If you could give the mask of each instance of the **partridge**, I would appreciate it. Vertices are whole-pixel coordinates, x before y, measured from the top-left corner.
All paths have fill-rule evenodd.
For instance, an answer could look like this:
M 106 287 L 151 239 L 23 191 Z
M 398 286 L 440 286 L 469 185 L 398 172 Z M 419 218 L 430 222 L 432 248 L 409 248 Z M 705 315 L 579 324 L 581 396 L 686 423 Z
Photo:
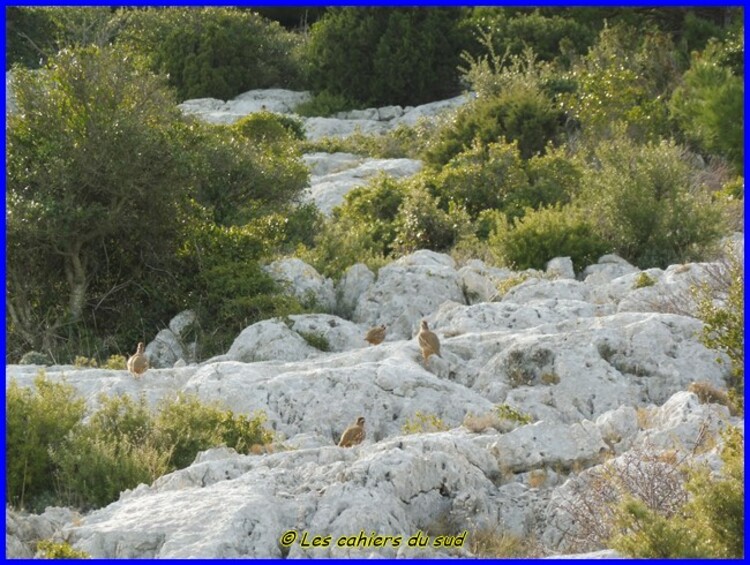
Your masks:
M 417 337 L 419 346 L 423 356 L 425 364 L 426 364 L 430 355 L 436 355 L 440 358 L 440 343 L 436 334 L 429 330 L 427 321 L 422 319 L 420 330 Z
M 356 423 L 351 425 L 344 431 L 338 444 L 339 447 L 351 447 L 360 443 L 365 439 L 366 435 L 364 428 L 365 418 L 361 416 L 357 419 Z
M 383 342 L 385 338 L 386 332 L 386 325 L 381 325 L 369 329 L 365 336 L 366 341 L 373 345 L 377 345 Z
M 138 344 L 136 353 L 129 358 L 127 362 L 127 368 L 130 373 L 137 377 L 143 374 L 149 367 L 148 359 L 144 353 L 144 346 L 143 342 L 139 342 Z

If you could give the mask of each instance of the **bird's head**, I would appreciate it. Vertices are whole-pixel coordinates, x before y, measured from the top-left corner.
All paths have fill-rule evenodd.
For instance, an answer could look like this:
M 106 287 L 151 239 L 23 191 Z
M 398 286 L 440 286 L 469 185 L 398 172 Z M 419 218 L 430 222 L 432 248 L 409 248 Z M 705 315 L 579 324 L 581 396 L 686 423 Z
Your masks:
M 422 320 L 421 323 L 421 329 L 426 330 L 428 330 L 429 329 L 428 324 L 426 320 Z
M 144 348 L 144 344 L 143 342 L 139 342 L 137 347 L 137 351 L 141 353 L 143 352 Z
M 364 426 L 365 422 L 365 418 L 361 416 L 357 418 L 357 425 L 360 426 Z

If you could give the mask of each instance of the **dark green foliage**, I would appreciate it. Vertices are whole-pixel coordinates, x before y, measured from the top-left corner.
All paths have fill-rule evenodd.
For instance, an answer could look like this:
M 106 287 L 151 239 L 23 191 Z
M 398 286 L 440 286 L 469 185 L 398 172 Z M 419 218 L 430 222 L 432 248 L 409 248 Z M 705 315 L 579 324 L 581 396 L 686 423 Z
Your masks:
M 393 250 L 397 229 L 395 223 L 396 217 L 405 198 L 407 189 L 404 183 L 382 175 L 372 180 L 368 185 L 354 189 L 347 194 L 342 205 L 334 209 L 333 215 L 316 237 L 314 249 L 310 252 L 309 259 L 319 272 L 327 276 L 340 277 L 347 268 L 355 263 L 362 262 L 373 268 L 378 267 Z
M 513 13 L 509 9 L 487 8 L 475 8 L 469 21 L 485 30 L 492 31 L 494 47 L 497 53 L 506 53 L 519 54 L 526 46 L 532 46 L 541 60 L 550 61 L 566 57 L 571 52 L 583 55 L 596 38 L 596 30 L 592 27 L 579 22 L 572 18 L 563 17 L 557 14 L 544 15 L 538 9 L 528 13 Z
M 540 156 L 536 156 L 525 162 L 527 176 L 529 180 L 528 188 L 515 191 L 512 196 L 512 203 L 516 210 L 527 207 L 536 209 L 556 204 L 568 204 L 580 191 L 582 175 L 581 169 L 573 160 L 568 158 L 560 151 L 553 151 Z
M 251 418 L 241 415 L 234 415 L 231 410 L 224 410 L 216 403 L 202 403 L 196 396 L 180 394 L 174 398 L 162 401 L 154 418 L 155 434 L 162 446 L 162 451 L 166 446 L 171 450 L 170 465 L 175 468 L 184 468 L 191 464 L 198 452 L 216 446 L 224 444 L 242 453 L 249 453 L 253 445 L 270 443 L 273 434 L 263 427 L 265 415 L 260 413 Z
M 430 195 L 427 189 L 417 181 L 412 185 L 401 206 L 395 221 L 396 232 L 395 247 L 400 254 L 406 254 L 421 249 L 428 249 L 441 252 L 447 252 L 458 242 L 462 235 L 467 235 L 471 232 L 470 219 L 466 211 L 460 206 L 450 202 L 447 212 L 440 208 L 438 199 Z
M 488 239 L 493 252 L 501 263 L 519 270 L 529 268 L 544 269 L 548 261 L 556 257 L 570 257 L 577 272 L 596 261 L 601 255 L 611 250 L 608 244 L 597 235 L 591 222 L 577 209 L 567 206 L 558 206 L 534 210 L 527 210 L 524 216 L 511 223 L 503 219 L 499 221 L 495 233 Z
M 190 230 L 186 243 L 179 255 L 185 270 L 190 275 L 184 281 L 185 291 L 189 296 L 190 304 L 197 310 L 202 327 L 208 330 L 202 335 L 200 356 L 205 357 L 225 352 L 240 331 L 255 322 L 272 317 L 293 313 L 300 313 L 304 310 L 294 298 L 279 294 L 279 289 L 270 276 L 261 269 L 259 260 L 280 245 L 285 237 L 284 226 L 276 223 L 265 223 L 261 220 L 244 226 L 225 227 L 203 222 L 195 222 Z
M 55 51 L 54 36 L 57 27 L 51 17 L 49 10 L 41 8 L 19 7 L 6 7 L 5 17 L 6 29 L 6 59 L 5 66 L 6 72 L 14 64 L 19 64 L 28 68 L 37 68 L 41 66 L 49 55 Z
M 481 211 L 487 209 L 495 209 L 504 210 L 517 192 L 528 192 L 528 181 L 517 146 L 502 142 L 483 144 L 478 141 L 449 161 L 434 180 L 427 182 L 434 186 L 432 192 L 441 199 L 444 210 L 449 202 L 464 208 L 472 218 L 476 218 Z
M 254 143 L 277 144 L 288 144 L 295 140 L 305 140 L 304 126 L 301 121 L 293 117 L 281 114 L 277 114 L 265 111 L 253 113 L 240 119 L 231 126 L 231 130 L 240 134 Z
M 556 141 L 561 131 L 562 115 L 555 107 L 550 98 L 535 86 L 522 83 L 518 83 L 505 88 L 498 94 L 486 97 L 481 97 L 459 109 L 454 119 L 438 133 L 435 140 L 425 153 L 425 160 L 435 165 L 443 165 L 459 153 L 470 148 L 476 139 L 486 144 L 498 141 L 517 142 L 521 157 L 525 160 L 539 153 L 543 153 L 550 142 Z
M 320 116 L 327 117 L 337 113 L 353 109 L 357 104 L 349 100 L 344 96 L 340 94 L 333 94 L 328 90 L 323 90 L 315 93 L 311 100 L 301 103 L 295 108 L 295 112 L 301 116 L 311 117 L 314 116 Z
M 13 506 L 39 511 L 48 503 L 88 509 L 101 507 L 117 499 L 122 491 L 134 488 L 141 483 L 149 484 L 166 473 L 190 465 L 199 451 L 225 444 L 241 453 L 250 453 L 254 446 L 270 443 L 274 434 L 264 426 L 266 416 L 260 412 L 249 417 L 226 410 L 216 403 L 202 403 L 196 396 L 180 395 L 171 399 L 163 399 L 155 413 L 149 409 L 142 395 L 136 402 L 127 396 L 100 397 L 98 409 L 84 422 L 84 401 L 76 396 L 71 385 L 49 382 L 41 372 L 34 382 L 34 388 L 21 388 L 12 380 L 6 394 L 6 414 L 7 501 Z
M 68 433 L 78 425 L 84 413 L 84 401 L 75 397 L 72 385 L 49 382 L 41 370 L 34 381 L 35 389 L 19 387 L 15 380 L 11 381 L 6 391 L 6 500 L 14 506 L 36 510 L 44 510 L 36 507 L 36 500 L 51 488 L 50 481 L 55 467 L 48 451 L 61 445 Z
M 216 126 L 194 123 L 184 128 L 181 134 L 182 145 L 185 157 L 191 157 L 187 163 L 197 202 L 208 209 L 212 214 L 211 221 L 221 225 L 243 225 L 287 203 L 298 195 L 308 181 L 308 172 L 293 146 L 293 135 L 281 122 L 261 113 L 259 117 L 249 117 L 234 126 Z
M 145 54 L 153 70 L 166 74 L 174 87 L 180 100 L 209 97 L 227 100 L 251 89 L 270 88 L 294 88 L 299 86 L 299 70 L 292 53 L 297 42 L 294 35 L 284 30 L 278 23 L 267 20 L 252 11 L 233 8 L 153 8 L 135 11 L 129 18 L 127 27 L 123 32 L 121 41 L 135 51 Z
M 460 90 L 457 71 L 458 56 L 467 38 L 459 25 L 463 10 L 438 8 L 330 8 L 323 17 L 312 26 L 305 54 L 308 82 L 314 92 L 328 91 L 330 95 L 339 96 L 366 106 L 394 104 L 415 105 L 456 95 Z
M 723 434 L 725 443 L 720 454 L 724 463 L 720 477 L 716 477 L 705 467 L 692 468 L 686 487 L 692 498 L 673 516 L 664 516 L 646 507 L 643 502 L 632 499 L 624 501 L 618 508 L 616 526 L 619 532 L 612 541 L 612 547 L 628 556 L 638 558 L 742 558 L 744 553 L 744 465 L 743 434 L 738 428 L 728 428 Z
M 694 142 L 705 151 L 721 155 L 728 159 L 739 173 L 743 174 L 744 142 L 744 121 L 740 118 L 743 114 L 744 94 L 744 84 L 742 72 L 737 74 L 732 66 L 724 61 L 731 61 L 730 50 L 734 48 L 735 38 L 726 44 L 711 42 L 703 53 L 693 53 L 690 69 L 684 74 L 682 83 L 674 92 L 670 101 L 670 113 L 690 140 Z
M 688 261 L 697 257 L 718 238 L 721 232 L 719 209 L 697 181 L 697 172 L 689 162 L 683 149 L 671 142 L 665 142 L 640 145 L 621 135 L 617 139 L 600 143 L 595 152 L 597 163 L 585 170 L 581 201 L 595 225 L 596 232 L 610 243 L 616 253 L 642 269 L 653 267 L 665 268 L 670 264 Z
M 11 352 L 20 342 L 49 353 L 60 337 L 74 339 L 89 316 L 96 315 L 100 333 L 112 332 L 132 311 L 130 302 L 119 292 L 128 287 L 137 296 L 140 291 L 152 292 L 168 277 L 170 258 L 174 256 L 187 196 L 181 188 L 186 178 L 171 139 L 170 127 L 180 114 L 160 79 L 131 66 L 127 58 L 110 49 L 89 48 L 59 53 L 42 74 L 18 70 L 14 75 L 14 92 L 19 112 L 8 117 L 7 140 L 7 241 L 9 341 Z M 116 300 L 117 316 L 110 315 Z
M 574 92 L 560 97 L 562 105 L 571 118 L 576 120 L 587 141 L 594 147 L 599 140 L 611 137 L 619 122 L 626 125 L 628 135 L 639 140 L 654 140 L 669 132 L 666 98 L 678 81 L 683 69 L 670 36 L 653 30 L 645 30 L 622 25 L 604 28 L 595 44 L 587 54 L 573 65 L 569 78 L 576 82 L 577 87 Z

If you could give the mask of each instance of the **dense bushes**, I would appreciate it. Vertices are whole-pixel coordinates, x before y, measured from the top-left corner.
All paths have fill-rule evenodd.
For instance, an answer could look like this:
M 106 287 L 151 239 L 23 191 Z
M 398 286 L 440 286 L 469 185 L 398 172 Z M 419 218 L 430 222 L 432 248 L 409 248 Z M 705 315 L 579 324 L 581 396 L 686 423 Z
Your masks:
M 460 90 L 456 68 L 459 62 L 458 58 L 467 36 L 459 25 L 463 10 L 453 8 L 391 8 L 353 8 L 329 9 L 323 17 L 312 26 L 308 45 L 305 50 L 308 83 L 314 92 L 337 96 L 365 106 L 394 104 L 416 105 L 456 95 Z
M 235 414 L 214 403 L 201 403 L 197 397 L 186 395 L 163 399 L 153 413 L 142 396 L 136 401 L 126 396 L 100 397 L 99 406 L 84 423 L 84 402 L 74 394 L 72 386 L 47 381 L 42 374 L 36 378 L 34 389 L 19 387 L 14 380 L 10 383 L 6 397 L 8 424 L 6 431 L 7 483 L 7 499 L 12 505 L 39 510 L 49 503 L 64 504 L 86 509 L 103 506 L 117 499 L 122 491 L 153 480 L 170 471 L 188 466 L 199 451 L 224 444 L 242 453 L 249 453 L 258 446 L 272 442 L 272 433 L 264 427 L 265 417 L 261 412 L 250 417 Z
M 580 271 L 586 266 L 596 262 L 601 255 L 611 250 L 609 244 L 598 235 L 592 222 L 578 209 L 568 206 L 556 206 L 533 211 L 528 209 L 523 217 L 512 222 L 501 218 L 489 240 L 491 250 L 501 264 L 510 265 L 519 270 L 529 268 L 544 269 L 548 261 L 556 257 L 571 257 L 575 270 Z
M 33 508 L 42 495 L 48 492 L 55 467 L 48 451 L 61 445 L 69 432 L 78 425 L 84 413 L 84 401 L 76 398 L 72 385 L 49 382 L 41 372 L 34 380 L 35 389 L 21 388 L 13 379 L 6 390 L 6 500 L 12 505 Z
M 715 242 L 721 231 L 719 210 L 698 180 L 697 171 L 690 163 L 685 150 L 672 142 L 664 142 L 639 145 L 620 135 L 617 139 L 600 143 L 594 151 L 596 163 L 586 168 L 582 184 L 583 188 L 580 203 L 595 222 L 596 232 L 608 241 L 616 253 L 641 268 L 656 267 L 666 268 L 669 264 L 688 261 L 699 257 L 708 246 Z
M 230 99 L 248 90 L 262 88 L 299 88 L 300 82 L 299 68 L 292 54 L 298 41 L 297 36 L 285 30 L 277 23 L 266 19 L 251 11 L 232 8 L 192 8 L 152 8 L 129 13 L 128 24 L 122 33 L 120 41 L 136 52 L 144 54 L 153 70 L 168 75 L 170 83 L 175 87 L 179 100 L 207 97 Z
M 740 118 L 743 114 L 744 86 L 742 73 L 738 75 L 726 61 L 727 53 L 732 46 L 731 41 L 728 46 L 713 41 L 703 53 L 694 53 L 690 68 L 683 76 L 682 83 L 674 92 L 670 101 L 671 114 L 691 141 L 695 142 L 702 150 L 724 156 L 732 163 L 738 172 L 743 173 L 744 146 L 743 141 L 744 121 Z

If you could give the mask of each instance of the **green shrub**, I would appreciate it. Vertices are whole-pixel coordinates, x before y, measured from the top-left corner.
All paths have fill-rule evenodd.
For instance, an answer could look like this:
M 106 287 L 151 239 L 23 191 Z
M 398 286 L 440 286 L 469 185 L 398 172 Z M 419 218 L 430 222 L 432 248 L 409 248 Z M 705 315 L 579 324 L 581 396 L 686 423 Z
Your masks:
M 528 190 L 528 181 L 516 144 L 507 144 L 502 142 L 483 144 L 476 139 L 472 146 L 461 152 L 444 166 L 440 173 L 426 181 L 434 186 L 432 193 L 440 199 L 445 210 L 450 203 L 464 208 L 472 218 L 476 218 L 481 211 L 488 209 L 504 210 L 515 197 L 517 193 Z
M 730 362 L 730 370 L 729 385 L 732 390 L 731 398 L 741 412 L 744 408 L 743 403 L 744 391 L 744 265 L 738 257 L 730 255 L 727 267 L 722 277 L 725 282 L 723 288 L 712 290 L 707 284 L 696 289 L 698 300 L 698 317 L 704 322 L 700 338 L 702 343 L 707 347 L 726 354 Z M 717 290 L 723 294 L 723 304 L 719 305 L 715 302 Z M 724 362 L 721 357 L 718 362 Z
M 224 444 L 242 453 L 248 453 L 253 445 L 270 443 L 273 438 L 272 433 L 264 427 L 265 415 L 260 413 L 249 419 L 243 415 L 235 416 L 230 410 L 224 410 L 216 403 L 202 403 L 195 395 L 179 394 L 175 398 L 161 400 L 154 421 L 154 433 L 163 449 L 171 449 L 170 464 L 173 468 L 184 468 L 191 464 L 199 451 Z
M 119 40 L 127 47 L 146 56 L 152 69 L 169 77 L 170 84 L 175 87 L 180 100 L 209 97 L 228 100 L 248 90 L 266 88 L 296 88 L 300 86 L 300 69 L 293 53 L 298 42 L 297 36 L 283 29 L 278 23 L 267 20 L 252 11 L 233 8 L 181 8 L 149 8 L 132 12 Z
M 580 166 L 574 160 L 567 157 L 562 150 L 549 150 L 543 155 L 535 156 L 525 162 L 526 172 L 529 180 L 528 188 L 515 191 L 511 199 L 511 208 L 519 211 L 527 206 L 536 209 L 558 204 L 564 205 L 569 204 L 580 191 L 583 173 Z
M 594 227 L 581 211 L 570 206 L 554 206 L 534 211 L 529 209 L 523 217 L 512 222 L 501 219 L 498 223 L 495 232 L 490 236 L 489 241 L 493 253 L 498 261 L 519 270 L 530 268 L 544 269 L 548 261 L 556 257 L 570 257 L 577 272 L 595 261 L 603 254 L 610 250 L 609 246 L 595 231 Z
M 333 94 L 327 90 L 323 90 L 318 92 L 308 101 L 303 102 L 296 106 L 294 110 L 296 114 L 306 117 L 313 117 L 318 116 L 327 117 L 335 114 L 353 109 L 357 105 L 340 94 Z
M 742 73 L 736 74 L 730 66 L 723 63 L 722 59 L 726 48 L 723 44 L 714 41 L 710 43 L 703 53 L 693 53 L 690 69 L 685 73 L 681 84 L 674 92 L 669 102 L 670 113 L 688 137 L 703 150 L 721 155 L 727 158 L 739 173 L 743 175 L 744 143 L 744 121 L 737 118 L 743 114 L 744 84 Z
M 230 130 L 238 133 L 254 143 L 274 144 L 281 143 L 287 145 L 294 140 L 305 140 L 304 124 L 296 118 L 266 111 L 250 113 L 230 126 Z
M 51 540 L 42 540 L 36 543 L 37 552 L 40 554 L 41 558 L 50 559 L 64 559 L 87 558 L 92 557 L 87 552 L 74 549 L 68 542 L 55 542 Z
M 459 25 L 463 10 L 439 8 L 426 10 L 421 8 L 358 8 L 331 8 L 311 27 L 309 40 L 304 53 L 309 84 L 314 92 L 328 91 L 330 96 L 344 98 L 366 106 L 376 106 L 389 104 L 416 105 L 453 96 L 460 91 L 456 69 L 461 49 L 468 37 Z
M 633 284 L 633 289 L 638 289 L 652 286 L 656 284 L 656 281 L 645 272 L 641 272 L 635 280 Z
M 508 10 L 493 8 L 474 8 L 470 22 L 482 29 L 492 31 L 492 42 L 496 52 L 503 53 L 519 54 L 528 46 L 532 46 L 541 60 L 548 61 L 559 59 L 566 61 L 569 54 L 562 48 L 569 46 L 574 53 L 583 55 L 596 38 L 596 33 L 592 28 L 569 17 L 542 14 L 538 9 L 528 13 L 512 13 Z
M 114 437 L 102 434 L 100 430 L 85 427 L 70 435 L 59 448 L 50 451 L 57 468 L 55 475 L 58 495 L 64 505 L 85 509 L 100 508 L 118 499 L 122 491 L 134 488 L 141 483 L 150 484 L 157 478 L 172 470 L 169 464 L 169 452 L 164 452 L 151 441 L 141 442 L 134 442 L 124 436 L 118 439 Z
M 396 229 L 395 250 L 398 254 L 407 254 L 420 249 L 429 249 L 435 251 L 446 251 L 452 248 L 463 236 L 471 233 L 471 226 L 469 216 L 463 207 L 453 203 L 449 203 L 447 212 L 440 208 L 439 200 L 430 195 L 427 189 L 416 180 L 412 186 L 399 209 L 395 222 Z
M 615 124 L 623 125 L 630 137 L 641 141 L 656 140 L 665 135 L 669 130 L 666 99 L 680 78 L 680 65 L 670 36 L 648 26 L 643 30 L 623 24 L 603 28 L 595 44 L 584 57 L 574 64 L 569 76 L 576 86 L 574 92 L 560 95 L 560 102 L 570 117 L 578 123 L 584 141 L 595 147 L 599 140 L 610 138 L 617 131 L 612 129 Z
M 24 365 L 51 365 L 51 361 L 47 355 L 36 351 L 29 351 L 23 355 L 19 361 L 19 364 Z
M 349 266 L 361 262 L 375 269 L 385 264 L 385 259 L 393 251 L 397 234 L 396 218 L 406 197 L 407 189 L 406 183 L 381 174 L 364 186 L 356 188 L 347 193 L 342 204 L 334 210 L 331 218 L 324 224 L 323 228 L 316 237 L 314 248 L 301 253 L 320 273 L 330 277 L 339 278 Z
M 127 361 L 125 355 L 116 354 L 110 356 L 107 360 L 102 366 L 102 368 L 113 370 L 125 370 Z
M 665 268 L 670 264 L 699 259 L 706 249 L 715 242 L 721 232 L 720 209 L 698 182 L 698 172 L 689 162 L 685 151 L 672 141 L 639 145 L 618 134 L 616 139 L 600 143 L 595 150 L 596 166 L 589 166 L 584 172 L 583 188 L 579 204 L 585 207 L 590 218 L 595 219 L 595 232 L 611 243 L 615 253 L 642 269 L 653 267 Z
M 522 412 L 516 408 L 508 404 L 504 403 L 496 407 L 497 414 L 500 419 L 508 420 L 519 425 L 524 425 L 534 422 L 531 416 Z
M 528 159 L 534 155 L 544 153 L 548 144 L 557 140 L 561 130 L 561 114 L 554 106 L 551 100 L 534 84 L 530 85 L 520 81 L 511 84 L 499 93 L 478 98 L 458 109 L 454 119 L 450 121 L 435 135 L 435 139 L 428 145 L 423 158 L 432 165 L 443 165 L 460 153 L 469 149 L 478 140 L 485 144 L 496 142 L 516 142 L 521 158 Z
M 744 465 L 743 434 L 738 428 L 729 428 L 723 433 L 725 441 L 721 454 L 724 464 L 720 477 L 714 476 L 707 467 L 692 468 L 686 487 L 691 495 L 690 500 L 673 516 L 664 516 L 645 506 L 641 501 L 629 499 L 620 504 L 616 516 L 616 526 L 619 532 L 610 543 L 613 548 L 628 556 L 638 558 L 741 558 L 744 553 Z
M 63 443 L 66 436 L 78 425 L 84 414 L 84 401 L 76 396 L 72 386 L 64 383 L 54 383 L 46 379 L 44 372 L 40 371 L 35 379 L 33 389 L 21 387 L 12 379 L 6 391 L 6 459 L 7 501 L 14 506 L 36 509 L 33 501 L 49 490 L 55 467 L 50 455 L 50 450 L 54 450 Z

